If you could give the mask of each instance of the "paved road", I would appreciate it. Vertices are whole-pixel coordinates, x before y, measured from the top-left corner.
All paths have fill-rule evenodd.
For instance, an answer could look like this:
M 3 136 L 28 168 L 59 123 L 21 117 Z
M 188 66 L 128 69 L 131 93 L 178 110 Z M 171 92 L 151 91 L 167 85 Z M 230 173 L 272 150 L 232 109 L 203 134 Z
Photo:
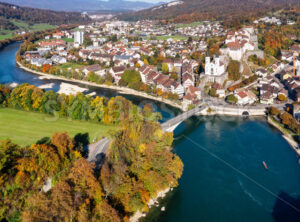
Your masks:
M 92 162 L 96 162 L 105 156 L 106 153 L 109 147 L 110 143 L 112 140 L 107 138 L 103 138 L 103 139 L 93 144 L 91 144 L 88 146 L 89 152 L 88 161 Z

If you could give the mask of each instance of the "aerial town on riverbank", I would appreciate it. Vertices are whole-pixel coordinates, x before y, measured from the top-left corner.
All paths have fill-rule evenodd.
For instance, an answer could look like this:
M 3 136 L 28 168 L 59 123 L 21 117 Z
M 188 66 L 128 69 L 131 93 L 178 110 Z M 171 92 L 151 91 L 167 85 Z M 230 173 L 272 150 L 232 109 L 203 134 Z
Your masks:
M 300 102 L 300 82 L 296 76 L 300 76 L 299 44 L 293 44 L 286 50 L 280 50 L 281 58 L 267 55 L 259 46 L 258 34 L 262 31 L 256 23 L 268 23 L 274 20 L 274 24 L 279 25 L 278 21 L 273 18 L 269 21 L 265 17 L 254 22 L 253 26 L 247 26 L 235 31 L 224 29 L 220 23 L 208 21 L 189 25 L 159 25 L 152 21 L 141 21 L 133 23 L 118 21 L 95 22 L 89 25 L 81 26 L 74 30 L 67 30 L 47 35 L 35 43 L 33 48 L 23 53 L 22 60 L 24 64 L 45 73 L 60 75 L 93 82 L 124 86 L 175 101 L 180 102 L 185 109 L 193 107 L 204 99 L 215 101 L 222 104 L 227 103 L 241 105 L 264 104 L 281 104 L 291 99 Z
M 0 219 L 7 221 L 122 221 L 137 222 L 143 217 L 150 221 L 194 221 L 203 216 L 208 221 L 227 220 L 243 217 L 250 221 L 257 220 L 293 221 L 298 215 L 289 213 L 283 204 L 295 211 L 299 186 L 300 142 L 300 6 L 294 7 L 295 0 L 288 0 L 285 5 L 273 0 L 267 2 L 242 0 L 237 5 L 235 1 L 219 0 L 213 2 L 196 0 L 171 1 L 155 5 L 141 11 L 119 12 L 82 11 L 84 5 L 91 2 L 81 0 L 83 5 L 75 4 L 81 10 L 77 12 L 63 12 L 63 6 L 67 1 L 59 2 L 59 11 L 23 7 L 0 2 L 2 17 L 0 40 L 1 57 L 0 82 L 0 130 L 1 190 Z M 113 8 L 122 2 L 136 7 L 143 2 L 120 0 Z M 117 0 L 101 1 L 95 0 L 97 4 L 113 5 Z M 7 39 L 1 40 L 1 35 L 10 35 Z M 182 196 L 178 206 L 178 193 Z M 200 203 L 195 206 L 194 198 Z M 290 153 L 289 146 L 295 151 Z

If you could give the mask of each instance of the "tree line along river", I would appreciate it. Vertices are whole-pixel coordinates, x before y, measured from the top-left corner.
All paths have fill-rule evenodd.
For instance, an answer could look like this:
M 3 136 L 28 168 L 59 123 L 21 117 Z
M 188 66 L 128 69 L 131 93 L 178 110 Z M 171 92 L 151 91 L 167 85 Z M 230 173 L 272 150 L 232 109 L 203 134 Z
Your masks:
M 244 221 L 274 221 L 278 222 L 295 221 L 300 221 L 300 166 L 297 161 L 297 156 L 278 131 L 267 124 L 264 118 L 247 119 L 228 117 L 192 117 L 180 125 L 174 132 L 174 150 L 180 157 L 184 164 L 184 173 L 179 182 L 179 187 L 170 192 L 161 202 L 159 207 L 153 207 L 147 216 L 141 221 L 164 221 L 169 222 L 180 221 L 202 221 L 206 222 L 223 221 L 239 222 Z M 37 86 L 50 83 L 54 83 L 52 90 L 58 91 L 61 81 L 56 80 L 41 80 L 35 75 L 24 71 L 18 68 L 15 63 L 15 54 L 19 48 L 20 44 L 16 42 L 0 51 L 0 83 L 22 83 L 26 82 Z M 162 113 L 164 121 L 176 115 L 179 111 L 160 103 L 126 95 L 126 98 L 139 105 L 150 102 L 155 106 L 156 110 Z M 117 92 L 83 86 L 100 95 L 109 97 L 118 95 Z M 262 161 L 266 162 L 268 170 L 263 167 Z M 161 212 L 162 205 L 166 210 Z

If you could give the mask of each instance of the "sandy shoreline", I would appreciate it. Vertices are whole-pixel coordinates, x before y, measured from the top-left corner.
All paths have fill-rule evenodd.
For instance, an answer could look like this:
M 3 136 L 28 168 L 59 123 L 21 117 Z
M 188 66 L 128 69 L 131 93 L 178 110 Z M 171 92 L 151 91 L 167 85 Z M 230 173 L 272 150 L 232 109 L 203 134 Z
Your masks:
M 37 75 L 44 76 L 40 78 L 46 79 L 61 80 L 76 83 L 83 84 L 95 87 L 113 90 L 117 91 L 121 94 L 126 94 L 144 98 L 164 103 L 173 107 L 181 110 L 184 111 L 182 106 L 170 100 L 161 98 L 162 97 L 156 97 L 148 94 L 144 92 L 140 92 L 126 87 L 115 86 L 111 85 L 111 86 L 103 84 L 98 84 L 86 81 L 73 79 L 70 79 L 49 74 L 46 74 L 38 71 L 32 70 L 26 67 L 19 62 L 17 60 L 16 63 L 17 64 L 19 68 L 23 69 L 23 70 Z
M 288 142 L 292 149 L 296 152 L 299 157 L 300 157 L 300 150 L 298 149 L 299 145 L 290 134 L 285 131 L 279 124 L 274 122 L 276 120 L 272 120 L 269 116 L 267 118 L 267 122 L 274 127 L 280 131 L 284 139 Z

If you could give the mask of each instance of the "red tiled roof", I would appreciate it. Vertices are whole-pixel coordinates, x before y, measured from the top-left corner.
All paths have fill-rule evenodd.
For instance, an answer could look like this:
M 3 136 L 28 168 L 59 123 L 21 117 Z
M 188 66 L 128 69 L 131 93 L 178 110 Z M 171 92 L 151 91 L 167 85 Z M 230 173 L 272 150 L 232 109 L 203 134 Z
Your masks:
M 168 81 L 169 77 L 165 75 L 161 74 L 159 74 L 159 76 L 153 81 L 157 84 L 162 85 L 167 81 Z
M 117 73 L 125 71 L 125 67 L 123 66 L 116 66 L 118 67 L 113 67 L 112 70 L 116 73 Z
M 196 92 L 200 92 L 200 90 L 198 88 L 191 85 L 191 86 L 188 87 L 189 92 L 193 94 Z
M 230 50 L 239 50 L 241 47 L 240 43 L 237 41 L 233 42 L 231 42 L 227 43 L 228 48 L 230 48 Z
M 193 77 L 189 74 L 185 73 L 182 77 L 182 82 L 184 82 L 188 80 L 188 79 L 192 81 L 193 81 Z
M 244 98 L 248 96 L 247 95 L 245 92 L 242 91 L 238 93 L 238 95 L 240 98 Z
M 189 93 L 187 94 L 182 98 L 189 100 L 194 100 L 192 99 L 196 98 L 196 96 L 194 93 L 193 95 Z

